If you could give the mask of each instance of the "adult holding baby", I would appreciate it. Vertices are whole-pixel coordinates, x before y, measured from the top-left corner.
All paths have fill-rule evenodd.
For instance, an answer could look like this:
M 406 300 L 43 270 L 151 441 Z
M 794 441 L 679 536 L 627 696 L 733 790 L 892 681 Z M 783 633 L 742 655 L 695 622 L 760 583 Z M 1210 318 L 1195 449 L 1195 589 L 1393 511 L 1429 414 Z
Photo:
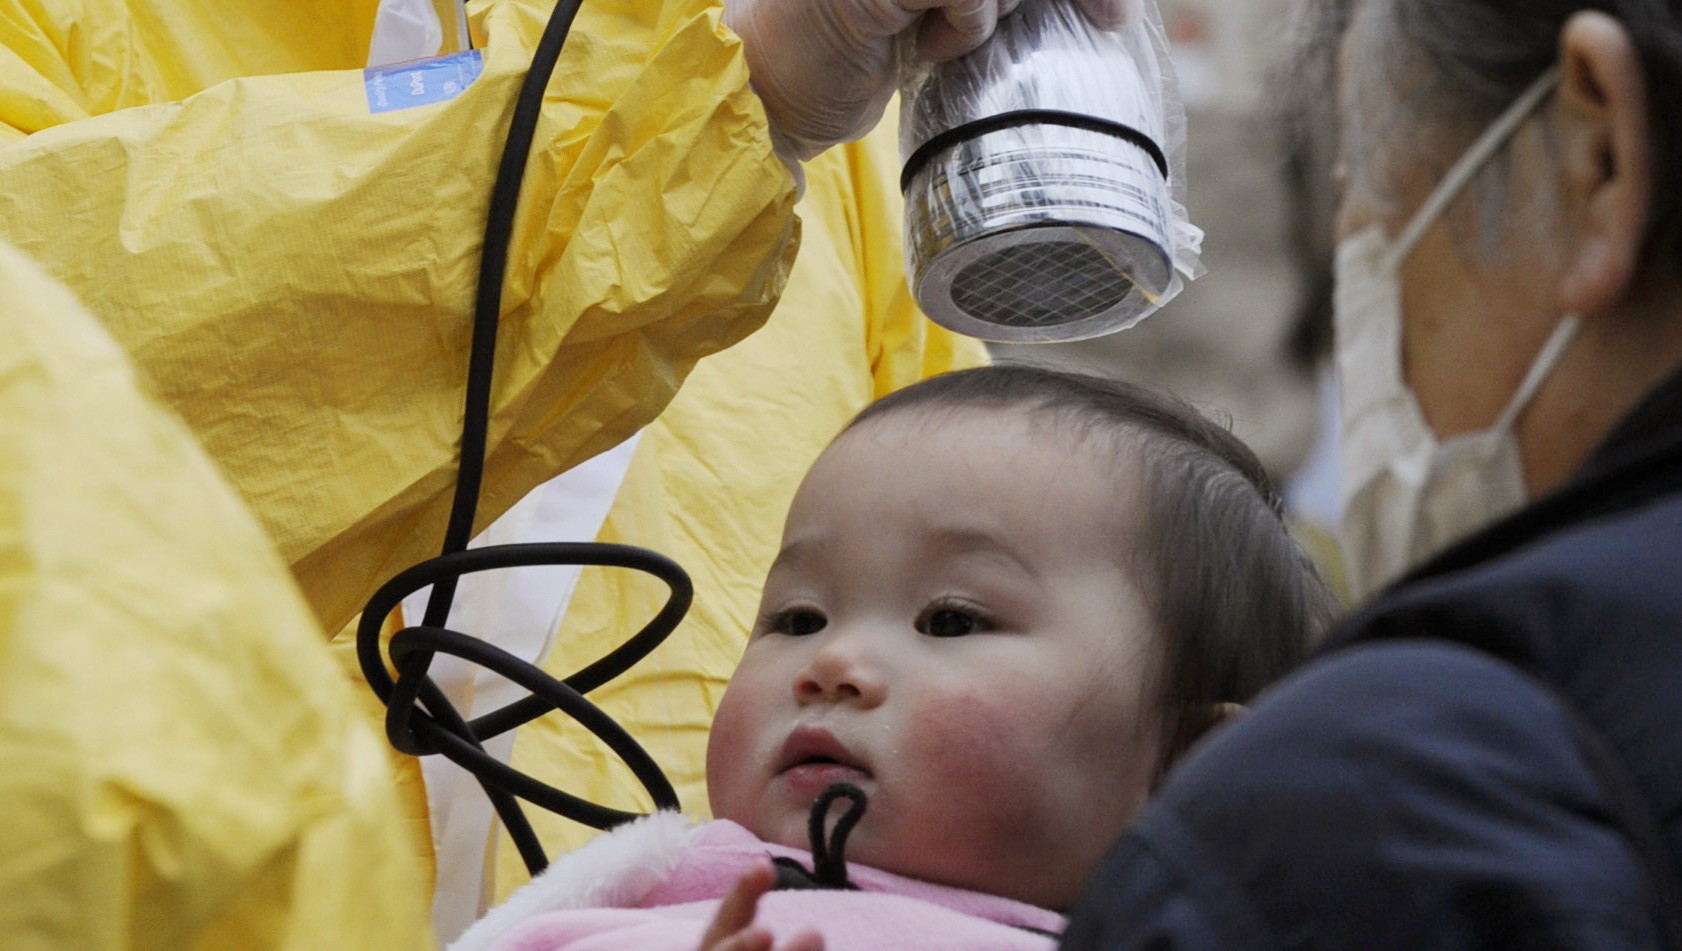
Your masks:
M 1665 1 L 1335 0 L 1321 4 L 1336 53 L 1345 177 L 1339 225 L 1337 345 L 1346 465 L 1344 540 L 1358 583 L 1377 595 L 1331 636 L 1329 653 L 1287 682 L 1175 773 L 1084 895 L 1065 948 L 1331 948 L 1674 947 L 1682 938 L 1676 882 L 1682 851 L 1682 715 L 1673 700 L 1682 660 L 1682 280 L 1681 153 L 1682 11 Z
M 490 172 L 510 101 L 549 3 L 504 0 L 471 10 L 485 70 L 449 99 L 389 111 L 360 69 L 373 5 L 236 3 L 198 10 L 144 0 L 69 3 L 27 2 L 1 26 L 0 101 L 0 233 L 88 303 L 99 321 L 69 317 L 71 296 L 6 251 L 10 293 L 5 329 L 41 330 L 39 363 L 67 370 L 6 376 L 0 395 L 88 397 L 95 374 L 139 372 L 148 412 L 187 421 L 171 440 L 205 445 L 216 468 L 194 458 L 191 478 L 144 466 L 97 428 L 67 424 L 20 397 L 13 459 L 30 480 L 101 520 L 99 533 L 48 517 L 57 509 L 9 481 L 0 493 L 0 581 L 66 608 L 0 624 L 4 679 L 21 684 L 0 747 L 8 776 L 0 945 L 39 948 L 238 943 L 248 948 L 317 947 L 333 940 L 396 948 L 424 943 L 416 895 L 423 876 L 405 852 L 376 747 L 319 655 L 320 623 L 335 630 L 384 576 L 436 547 L 454 462 L 471 283 Z M 739 46 L 704 2 L 586 4 L 587 44 L 563 63 L 539 131 L 554 148 L 535 159 L 513 269 L 504 298 L 504 343 L 482 520 L 556 469 L 613 443 L 656 412 L 696 358 L 752 330 L 771 308 L 791 251 L 793 184 L 751 91 Z M 214 590 L 276 595 L 244 603 L 249 625 L 229 623 L 237 597 L 209 598 L 163 541 L 213 555 L 224 542 L 252 551 L 249 573 Z M 157 528 L 164 496 L 205 499 L 252 507 L 261 527 L 215 536 L 197 521 Z M 101 476 L 124 487 L 74 500 L 76 483 L 40 466 L 93 444 L 113 450 Z M 227 681 L 212 695 L 114 667 L 127 656 Z M 55 556 L 59 539 L 85 546 L 101 571 Z M 834 92 L 845 85 L 808 58 L 802 76 Z M 649 96 L 661 76 L 680 76 L 687 96 Z M 639 187 L 649 172 L 676 169 L 669 193 Z M 272 770 L 309 768 L 308 784 L 276 784 Z M 287 676 L 228 660 L 247 653 L 287 668 Z M 97 338 L 98 364 L 59 337 Z M 274 758 L 247 733 L 286 738 Z M 255 699 L 270 720 L 236 720 Z M 109 540 L 138 535 L 132 558 Z M 623 222 L 647 226 L 621 244 Z M 304 586 L 306 610 L 282 565 Z M 107 401 L 109 426 L 128 423 Z
M 1199 736 L 1294 665 L 1330 619 L 1335 603 L 1289 530 L 1259 461 L 1238 439 L 1185 404 L 1120 382 L 1003 365 L 946 374 L 892 393 L 861 413 L 818 458 L 795 495 L 748 643 L 711 727 L 707 759 L 708 823 L 665 812 L 620 827 L 562 858 L 470 929 L 450 951 L 574 951 L 633 947 L 650 951 L 874 951 L 881 950 L 1045 951 L 1053 946 L 1068 904 L 1160 776 Z

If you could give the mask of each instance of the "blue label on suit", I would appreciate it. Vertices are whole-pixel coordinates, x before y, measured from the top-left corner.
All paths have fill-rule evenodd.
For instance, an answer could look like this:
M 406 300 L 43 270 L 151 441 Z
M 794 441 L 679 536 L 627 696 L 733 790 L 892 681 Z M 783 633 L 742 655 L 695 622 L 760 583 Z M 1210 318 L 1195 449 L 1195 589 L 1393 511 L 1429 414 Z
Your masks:
M 365 86 L 370 112 L 379 113 L 448 101 L 456 97 L 477 79 L 484 69 L 481 50 L 474 49 L 429 59 L 417 60 L 364 69 Z

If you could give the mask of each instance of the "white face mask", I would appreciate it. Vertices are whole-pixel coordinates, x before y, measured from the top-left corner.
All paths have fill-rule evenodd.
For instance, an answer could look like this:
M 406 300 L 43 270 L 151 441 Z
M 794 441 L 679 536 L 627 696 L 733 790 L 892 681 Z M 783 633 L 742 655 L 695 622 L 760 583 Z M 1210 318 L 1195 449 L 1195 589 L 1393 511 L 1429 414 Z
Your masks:
M 1342 483 L 1341 539 L 1356 596 L 1363 599 L 1447 545 L 1521 507 L 1528 500 L 1524 474 L 1514 431 L 1515 422 L 1559 360 L 1578 327 L 1577 317 L 1565 316 L 1531 365 L 1517 392 L 1490 428 L 1439 441 L 1427 424 L 1402 371 L 1400 266 L 1419 238 L 1559 81 L 1557 67 L 1540 78 L 1502 115 L 1449 172 L 1393 243 L 1377 223 L 1341 242 L 1337 251 L 1334 308 L 1336 369 L 1340 392 Z

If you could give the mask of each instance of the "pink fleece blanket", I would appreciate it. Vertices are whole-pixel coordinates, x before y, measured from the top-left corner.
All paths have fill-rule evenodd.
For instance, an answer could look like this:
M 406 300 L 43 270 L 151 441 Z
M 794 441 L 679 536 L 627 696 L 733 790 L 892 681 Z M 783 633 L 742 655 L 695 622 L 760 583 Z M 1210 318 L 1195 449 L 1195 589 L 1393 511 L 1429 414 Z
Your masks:
M 1011 900 L 919 881 L 857 865 L 849 865 L 851 879 L 862 891 L 778 891 L 761 899 L 758 921 L 782 941 L 801 929 L 814 928 L 823 935 L 829 951 L 1048 951 L 1055 940 L 1025 929 L 1058 933 L 1065 923 L 1059 914 Z M 490 948 L 505 951 L 694 951 L 723 894 L 743 870 L 772 856 L 788 855 L 810 866 L 807 853 L 762 842 L 736 824 L 718 820 L 696 829 L 671 872 L 628 907 L 566 909 L 535 914 L 497 936 Z

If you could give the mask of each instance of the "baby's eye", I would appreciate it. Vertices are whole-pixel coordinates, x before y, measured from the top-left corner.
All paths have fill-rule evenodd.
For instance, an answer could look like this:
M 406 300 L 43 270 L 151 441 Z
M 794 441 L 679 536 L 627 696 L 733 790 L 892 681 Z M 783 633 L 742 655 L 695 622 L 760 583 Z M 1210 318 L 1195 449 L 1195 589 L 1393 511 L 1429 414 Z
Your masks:
M 924 613 L 916 622 L 916 629 L 923 634 L 935 637 L 959 637 L 991 630 L 992 625 L 975 611 L 965 607 L 946 605 L 936 605 Z
M 797 608 L 777 612 L 767 620 L 766 627 L 770 632 L 799 637 L 817 633 L 827 626 L 827 618 L 814 610 Z

